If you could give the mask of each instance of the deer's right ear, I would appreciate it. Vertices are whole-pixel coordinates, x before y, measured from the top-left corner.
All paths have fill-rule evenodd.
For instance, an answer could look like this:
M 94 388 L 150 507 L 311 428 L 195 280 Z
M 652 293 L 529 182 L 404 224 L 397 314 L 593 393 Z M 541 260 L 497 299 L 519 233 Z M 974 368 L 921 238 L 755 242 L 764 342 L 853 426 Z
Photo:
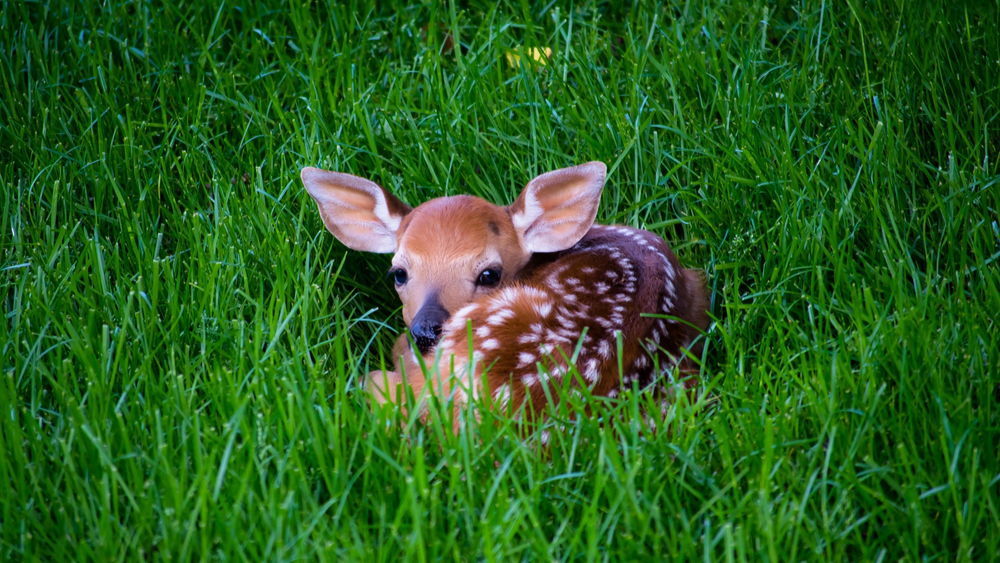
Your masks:
M 308 192 L 318 204 L 319 211 L 327 229 L 339 240 L 351 249 L 379 253 L 393 253 L 397 247 L 397 235 L 402 219 L 411 209 L 384 189 L 369 180 L 348 174 L 328 171 L 316 168 L 306 167 L 301 170 L 301 179 Z

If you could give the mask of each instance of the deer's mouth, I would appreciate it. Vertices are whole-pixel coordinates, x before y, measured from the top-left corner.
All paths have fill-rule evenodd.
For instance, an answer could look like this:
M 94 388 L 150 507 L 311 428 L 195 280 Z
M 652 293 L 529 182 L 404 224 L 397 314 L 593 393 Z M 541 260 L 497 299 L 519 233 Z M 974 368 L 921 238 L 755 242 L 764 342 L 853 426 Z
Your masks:
M 433 336 L 421 335 L 413 335 L 415 343 L 421 355 L 427 354 L 437 343 L 440 337 L 441 332 L 441 328 L 438 326 Z

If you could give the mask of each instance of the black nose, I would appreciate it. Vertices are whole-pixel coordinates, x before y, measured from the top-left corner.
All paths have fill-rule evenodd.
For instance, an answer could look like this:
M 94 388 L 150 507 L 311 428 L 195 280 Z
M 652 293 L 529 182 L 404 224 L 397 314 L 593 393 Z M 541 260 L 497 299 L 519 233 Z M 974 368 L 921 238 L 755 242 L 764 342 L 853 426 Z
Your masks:
M 437 342 L 442 331 L 442 326 L 448 319 L 450 314 L 441 304 L 436 295 L 431 295 L 414 317 L 411 324 L 410 331 L 421 354 L 427 353 Z

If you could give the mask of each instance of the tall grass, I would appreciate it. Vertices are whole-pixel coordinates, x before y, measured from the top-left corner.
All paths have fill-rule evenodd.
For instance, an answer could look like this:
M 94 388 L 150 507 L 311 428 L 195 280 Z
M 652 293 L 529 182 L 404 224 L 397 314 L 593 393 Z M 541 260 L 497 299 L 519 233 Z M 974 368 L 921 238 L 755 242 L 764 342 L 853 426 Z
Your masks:
M 0 285 L 5 317 L 0 326 L 0 483 L 0 557 L 7 559 L 489 559 L 995 559 L 1000 556 L 1000 451 L 998 154 L 1000 131 L 1000 3 L 872 2 L 573 4 L 226 3 L 3 2 L 0 12 Z M 553 442 L 541 449 L 500 419 L 459 435 L 374 408 L 359 388 L 364 373 L 386 361 L 393 336 L 402 327 L 383 257 L 349 252 L 327 234 L 296 176 L 300 166 L 315 165 L 371 177 L 413 204 L 442 194 L 473 193 L 504 204 L 539 172 L 589 160 L 605 160 L 611 169 L 598 220 L 646 227 L 670 240 L 686 265 L 705 269 L 713 297 L 699 400 L 674 404 L 653 433 L 643 426 L 640 395 L 606 407 L 607 422 L 568 413 L 547 425 Z M 504 54 L 536 45 L 554 50 L 549 63 L 509 66 Z

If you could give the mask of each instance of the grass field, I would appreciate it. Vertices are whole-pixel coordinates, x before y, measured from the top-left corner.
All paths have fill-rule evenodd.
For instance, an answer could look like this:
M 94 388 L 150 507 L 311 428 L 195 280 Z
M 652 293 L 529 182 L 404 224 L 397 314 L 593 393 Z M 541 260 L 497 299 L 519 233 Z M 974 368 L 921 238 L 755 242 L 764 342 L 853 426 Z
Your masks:
M 616 3 L 431 5 L 274 2 L 0 2 L 0 289 L 5 317 L 0 325 L 0 559 L 96 560 L 483 559 L 997 560 L 1000 556 L 1000 274 L 1000 32 L 999 2 L 680 2 L 629 9 Z M 502 419 L 454 437 L 439 424 L 409 424 L 370 405 L 358 385 L 384 359 L 401 324 L 384 257 L 350 252 L 328 235 L 297 177 L 300 166 L 315 165 L 371 177 L 412 203 L 462 191 L 508 203 L 532 175 L 589 160 L 603 160 L 611 168 L 599 220 L 644 227 L 665 236 L 688 266 L 705 269 L 713 295 L 699 401 L 677 403 L 651 433 L 637 416 L 643 396 L 598 408 L 603 418 L 556 419 L 549 448 L 529 445 Z M 548 64 L 509 65 L 505 53 L 545 45 L 553 50 Z

